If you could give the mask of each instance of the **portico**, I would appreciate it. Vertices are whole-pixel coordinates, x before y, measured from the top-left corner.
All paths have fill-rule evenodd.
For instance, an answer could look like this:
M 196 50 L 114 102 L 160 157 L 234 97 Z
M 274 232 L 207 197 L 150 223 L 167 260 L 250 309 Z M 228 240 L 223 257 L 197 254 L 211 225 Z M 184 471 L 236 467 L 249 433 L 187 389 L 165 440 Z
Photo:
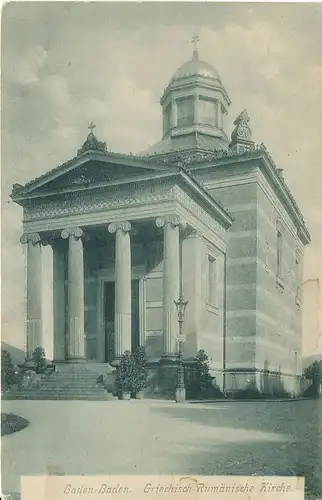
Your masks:
M 133 350 L 136 345 L 146 345 L 150 360 L 157 362 L 162 358 L 175 360 L 177 349 L 178 326 L 175 304 L 180 292 L 180 283 L 184 286 L 186 295 L 191 297 L 193 309 L 199 303 L 202 310 L 202 297 L 196 295 L 182 276 L 182 265 L 197 249 L 196 241 L 212 247 L 219 257 L 225 255 L 225 231 L 231 222 L 230 217 L 188 173 L 179 168 L 159 169 L 148 168 L 148 173 L 101 182 L 91 185 L 71 184 L 61 192 L 66 180 L 62 174 L 55 182 L 55 190 L 49 189 L 52 180 L 41 187 L 34 186 L 32 192 L 20 194 L 20 201 L 24 208 L 24 232 L 20 242 L 27 245 L 27 357 L 31 355 L 36 346 L 43 346 L 41 288 L 41 245 L 49 244 L 52 248 L 53 262 L 53 319 L 54 361 L 59 362 L 79 362 L 89 359 L 116 364 L 125 350 Z M 196 352 L 198 333 L 187 320 L 187 339 L 186 354 Z M 196 256 L 191 271 L 202 279 L 202 269 Z

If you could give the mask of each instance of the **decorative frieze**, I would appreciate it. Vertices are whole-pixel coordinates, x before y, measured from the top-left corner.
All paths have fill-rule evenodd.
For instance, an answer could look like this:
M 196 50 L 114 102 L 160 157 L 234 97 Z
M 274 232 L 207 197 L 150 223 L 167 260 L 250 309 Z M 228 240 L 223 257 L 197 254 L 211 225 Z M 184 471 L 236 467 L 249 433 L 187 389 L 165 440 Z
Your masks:
M 222 235 L 224 231 L 223 227 L 208 213 L 197 203 L 186 193 L 178 186 L 174 186 L 173 189 L 175 200 L 177 201 L 185 208 L 190 212 L 198 219 L 204 223 L 210 229 L 217 234 Z
M 173 193 L 168 183 L 164 182 L 163 184 L 157 184 L 148 186 L 140 184 L 132 184 L 130 188 L 128 186 L 114 187 L 112 191 L 107 192 L 102 191 L 87 193 L 83 192 L 70 193 L 63 198 L 59 197 L 45 202 L 38 202 L 24 208 L 24 221 L 26 222 L 59 216 L 88 213 L 103 210 L 114 209 L 136 205 L 148 205 L 153 202 L 173 200 Z

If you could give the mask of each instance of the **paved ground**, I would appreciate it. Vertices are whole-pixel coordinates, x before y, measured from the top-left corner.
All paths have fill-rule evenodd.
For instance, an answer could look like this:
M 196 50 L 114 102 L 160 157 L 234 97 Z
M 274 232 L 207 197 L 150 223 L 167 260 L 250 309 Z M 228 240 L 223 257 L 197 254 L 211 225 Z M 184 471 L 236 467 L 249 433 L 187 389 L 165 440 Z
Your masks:
M 320 423 L 322 402 L 311 401 L 275 402 L 236 402 L 180 405 L 170 402 L 131 400 L 127 401 L 92 402 L 78 401 L 3 401 L 2 412 L 11 411 L 28 419 L 31 423 L 29 427 L 2 440 L 2 488 L 5 493 L 19 493 L 20 475 L 55 473 L 81 474 L 179 474 L 306 475 L 308 491 L 322 497 L 322 486 L 317 478 L 322 478 L 322 444 Z

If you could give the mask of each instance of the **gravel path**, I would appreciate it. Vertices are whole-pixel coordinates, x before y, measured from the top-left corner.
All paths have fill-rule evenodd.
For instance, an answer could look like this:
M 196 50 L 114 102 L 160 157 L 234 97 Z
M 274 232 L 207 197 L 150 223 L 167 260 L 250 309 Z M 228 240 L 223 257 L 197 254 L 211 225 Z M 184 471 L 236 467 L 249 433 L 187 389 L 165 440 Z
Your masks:
M 39 474 L 182 474 L 303 475 L 307 475 L 307 489 L 312 493 L 322 492 L 318 477 L 322 478 L 320 424 L 322 403 L 314 401 L 274 402 L 229 402 L 206 404 L 176 404 L 171 401 L 125 401 L 92 402 L 82 401 L 3 401 L 2 412 L 14 412 L 30 421 L 28 428 L 9 436 L 4 436 L 2 443 L 2 487 L 4 492 L 19 493 L 20 475 Z

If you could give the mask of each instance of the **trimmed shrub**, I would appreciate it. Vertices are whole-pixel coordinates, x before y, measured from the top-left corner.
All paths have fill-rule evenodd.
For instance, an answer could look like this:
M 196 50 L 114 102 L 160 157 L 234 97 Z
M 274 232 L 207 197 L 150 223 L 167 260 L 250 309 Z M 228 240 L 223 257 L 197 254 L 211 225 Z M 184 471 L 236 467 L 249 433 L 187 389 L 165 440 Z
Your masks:
M 24 419 L 24 418 L 11 413 L 9 414 L 5 413 L 1 413 L 1 436 L 8 435 L 23 429 L 29 425 L 29 424 L 28 420 Z
M 148 380 L 148 358 L 146 352 L 145 346 L 138 346 L 135 351 L 133 356 L 134 366 L 133 394 L 136 394 L 146 388 Z
M 135 379 L 135 366 L 134 359 L 130 351 L 125 351 L 121 358 L 119 366 L 117 368 L 117 372 L 115 384 L 115 394 L 119 397 L 125 393 L 133 393 L 135 385 L 134 383 Z
M 36 373 L 38 374 L 44 372 L 46 365 L 46 361 L 45 352 L 43 348 L 38 346 L 39 347 L 36 347 L 32 354 L 32 359 L 35 364 Z
M 189 370 L 185 370 L 187 398 L 190 399 L 206 399 L 223 397 L 223 395 L 218 387 L 214 383 L 214 379 L 209 372 L 209 362 L 208 357 L 204 350 L 199 350 L 195 359 L 196 361 L 194 366 Z

